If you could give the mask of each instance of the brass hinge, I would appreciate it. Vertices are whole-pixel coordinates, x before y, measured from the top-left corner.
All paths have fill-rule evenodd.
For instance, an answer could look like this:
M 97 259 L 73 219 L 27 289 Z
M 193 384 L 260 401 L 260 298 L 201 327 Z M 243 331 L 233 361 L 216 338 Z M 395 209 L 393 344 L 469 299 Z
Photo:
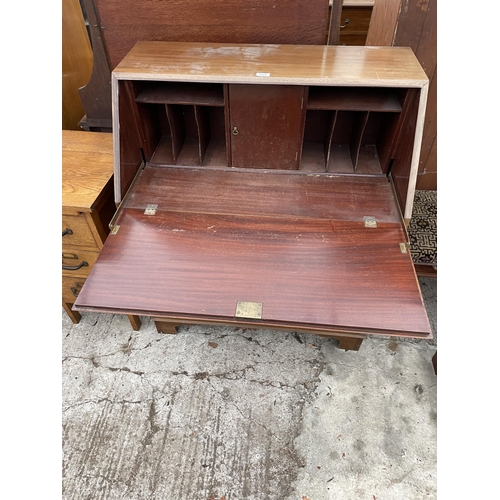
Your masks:
M 254 302 L 243 302 L 238 301 L 237 303 L 235 316 L 236 318 L 255 319 L 262 319 L 262 303 Z
M 371 216 L 366 216 L 362 219 L 364 219 L 364 223 L 365 227 L 370 228 L 375 228 L 377 227 L 377 223 L 375 217 Z
M 409 245 L 409 244 L 402 242 L 401 244 L 400 242 L 400 247 L 401 253 L 405 253 L 404 254 L 408 253 Z

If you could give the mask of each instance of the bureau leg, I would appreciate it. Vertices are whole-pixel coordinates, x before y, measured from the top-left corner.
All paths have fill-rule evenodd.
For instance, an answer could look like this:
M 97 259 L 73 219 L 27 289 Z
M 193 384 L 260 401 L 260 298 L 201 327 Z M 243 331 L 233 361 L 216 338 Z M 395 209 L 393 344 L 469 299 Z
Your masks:
M 142 323 L 139 316 L 135 315 L 127 315 L 132 327 L 134 331 L 139 331 L 141 327 Z
M 177 334 L 177 328 L 179 325 L 175 323 L 162 320 L 153 320 L 157 329 L 158 333 L 171 334 Z
M 363 340 L 362 338 L 340 337 L 336 339 L 340 341 L 337 347 L 340 349 L 358 351 L 361 345 Z
M 63 302 L 62 304 L 65 311 L 72 321 L 73 323 L 78 324 L 81 319 L 81 316 L 79 312 L 75 311 L 72 310 L 72 304 Z

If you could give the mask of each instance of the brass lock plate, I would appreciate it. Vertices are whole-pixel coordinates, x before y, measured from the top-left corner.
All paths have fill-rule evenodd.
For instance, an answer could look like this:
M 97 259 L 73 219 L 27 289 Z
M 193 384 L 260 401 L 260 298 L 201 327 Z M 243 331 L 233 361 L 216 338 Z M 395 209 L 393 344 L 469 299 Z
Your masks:
M 364 219 L 364 223 L 365 227 L 370 228 L 375 228 L 377 227 L 377 223 L 375 217 L 370 216 L 366 216 L 362 219 Z
M 146 215 L 155 215 L 158 207 L 158 204 L 147 204 L 144 213 Z
M 255 319 L 262 319 L 262 303 L 252 302 L 238 301 L 237 303 L 235 316 L 236 318 Z

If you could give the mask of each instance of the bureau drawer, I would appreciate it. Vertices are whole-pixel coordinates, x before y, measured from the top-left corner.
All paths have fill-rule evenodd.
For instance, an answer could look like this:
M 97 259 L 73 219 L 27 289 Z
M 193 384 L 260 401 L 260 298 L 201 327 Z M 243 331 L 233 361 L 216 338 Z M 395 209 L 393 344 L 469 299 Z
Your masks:
M 63 247 L 62 254 L 62 274 L 68 276 L 82 276 L 86 277 L 94 264 L 100 252 L 96 251 L 76 248 L 69 248 Z
M 97 248 L 97 245 L 84 213 L 77 215 L 70 215 L 62 214 L 62 237 L 63 245 L 71 245 L 84 247 Z
M 62 298 L 63 302 L 74 303 L 82 287 L 85 282 L 85 278 L 62 276 Z
M 340 35 L 355 34 L 366 34 L 369 28 L 372 10 L 371 8 L 343 8 L 341 14 Z

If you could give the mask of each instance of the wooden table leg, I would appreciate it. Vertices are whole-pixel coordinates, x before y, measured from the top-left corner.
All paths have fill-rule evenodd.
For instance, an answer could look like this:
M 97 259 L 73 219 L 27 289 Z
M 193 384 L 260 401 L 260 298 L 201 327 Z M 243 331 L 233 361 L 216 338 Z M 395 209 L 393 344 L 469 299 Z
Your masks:
M 361 338 L 342 337 L 338 337 L 339 343 L 337 347 L 340 349 L 358 351 L 362 343 L 363 339 Z
M 153 320 L 157 329 L 158 333 L 171 334 L 177 334 L 177 326 L 181 326 L 176 323 L 158 319 L 153 319 Z
M 139 331 L 141 327 L 142 323 L 139 316 L 135 315 L 127 315 L 134 331 Z
M 78 324 L 81 320 L 81 316 L 79 312 L 75 311 L 72 310 L 72 305 L 74 304 L 62 302 L 64 303 L 62 303 L 64 309 L 74 324 Z

